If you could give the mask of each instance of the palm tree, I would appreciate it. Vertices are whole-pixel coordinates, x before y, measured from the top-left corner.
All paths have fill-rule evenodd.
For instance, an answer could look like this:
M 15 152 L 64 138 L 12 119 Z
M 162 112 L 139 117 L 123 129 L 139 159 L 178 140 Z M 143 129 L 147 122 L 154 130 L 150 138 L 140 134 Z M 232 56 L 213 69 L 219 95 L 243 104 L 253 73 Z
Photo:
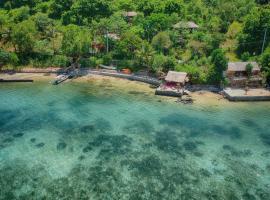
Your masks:
M 151 66 L 153 61 L 153 57 L 155 53 L 154 48 L 153 50 L 152 46 L 147 43 L 144 43 L 142 46 L 142 48 L 137 50 L 135 53 L 135 56 L 137 60 L 138 58 L 138 63 L 143 67 L 147 68 L 149 72 L 151 70 Z

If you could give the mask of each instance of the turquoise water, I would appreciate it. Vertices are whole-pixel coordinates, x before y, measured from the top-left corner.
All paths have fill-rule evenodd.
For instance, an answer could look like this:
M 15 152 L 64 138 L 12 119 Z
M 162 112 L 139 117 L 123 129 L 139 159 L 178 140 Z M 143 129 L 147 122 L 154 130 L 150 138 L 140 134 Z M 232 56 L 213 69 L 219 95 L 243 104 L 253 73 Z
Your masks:
M 143 92 L 133 91 L 125 91 L 104 81 L 104 84 L 86 83 L 67 83 L 56 86 L 52 86 L 47 83 L 19 84 L 0 84 L 0 199 L 106 199 L 152 199 L 201 199 L 226 199 L 230 200 L 245 199 L 257 199 L 270 200 L 270 103 L 265 102 L 257 103 L 245 103 L 215 106 L 211 105 L 186 105 L 165 102 L 156 97 Z

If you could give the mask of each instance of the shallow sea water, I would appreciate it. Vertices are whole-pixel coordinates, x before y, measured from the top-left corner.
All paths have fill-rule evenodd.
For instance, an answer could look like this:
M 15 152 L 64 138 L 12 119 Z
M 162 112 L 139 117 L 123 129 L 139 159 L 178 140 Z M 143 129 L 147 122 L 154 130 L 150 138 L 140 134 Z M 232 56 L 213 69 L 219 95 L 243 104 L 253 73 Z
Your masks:
M 231 106 L 225 105 L 214 106 L 208 105 L 185 105 L 163 101 L 153 95 L 133 90 L 128 91 L 115 87 L 104 81 L 104 84 L 70 82 L 56 86 L 45 83 L 21 84 L 0 84 L 0 199 L 100 199 L 125 199 L 129 200 L 150 199 L 180 199 L 247 200 L 255 199 L 270 200 L 270 103 L 265 102 L 257 103 L 232 103 Z

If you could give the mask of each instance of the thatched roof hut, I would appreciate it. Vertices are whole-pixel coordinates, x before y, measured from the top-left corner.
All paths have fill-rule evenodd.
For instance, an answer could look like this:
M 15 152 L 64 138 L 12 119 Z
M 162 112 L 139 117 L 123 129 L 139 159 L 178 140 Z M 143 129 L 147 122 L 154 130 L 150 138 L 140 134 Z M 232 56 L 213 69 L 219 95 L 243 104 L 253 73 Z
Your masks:
M 250 63 L 253 67 L 252 71 L 254 72 L 258 71 L 259 73 L 260 69 L 260 68 L 257 62 L 230 62 L 228 63 L 228 67 L 227 71 L 236 72 L 245 72 L 246 70 L 246 65 Z
M 165 79 L 167 82 L 171 82 L 184 84 L 186 84 L 184 83 L 188 81 L 187 74 L 186 72 L 181 72 L 169 71 Z
M 128 11 L 130 12 L 125 12 L 124 15 L 126 17 L 131 17 L 129 18 L 136 17 L 137 16 L 137 12 L 133 11 Z
M 174 25 L 173 24 L 173 28 L 178 29 L 196 29 L 200 27 L 195 23 L 196 22 L 190 21 L 186 22 L 182 21 L 178 23 Z

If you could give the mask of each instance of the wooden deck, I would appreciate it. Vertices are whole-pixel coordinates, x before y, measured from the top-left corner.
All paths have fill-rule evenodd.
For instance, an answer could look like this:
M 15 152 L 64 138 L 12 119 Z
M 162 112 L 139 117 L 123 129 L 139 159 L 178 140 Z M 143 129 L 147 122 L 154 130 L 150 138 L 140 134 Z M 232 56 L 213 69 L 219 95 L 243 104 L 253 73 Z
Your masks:
M 246 95 L 246 91 L 243 89 L 241 89 L 227 88 L 223 90 L 225 97 L 231 101 L 270 101 L 270 91 L 266 89 L 263 88 L 249 89 Z
M 168 88 L 158 87 L 155 92 L 156 95 L 166 96 L 177 97 L 181 97 L 183 95 L 184 91 L 183 89 L 178 90 L 176 89 Z

